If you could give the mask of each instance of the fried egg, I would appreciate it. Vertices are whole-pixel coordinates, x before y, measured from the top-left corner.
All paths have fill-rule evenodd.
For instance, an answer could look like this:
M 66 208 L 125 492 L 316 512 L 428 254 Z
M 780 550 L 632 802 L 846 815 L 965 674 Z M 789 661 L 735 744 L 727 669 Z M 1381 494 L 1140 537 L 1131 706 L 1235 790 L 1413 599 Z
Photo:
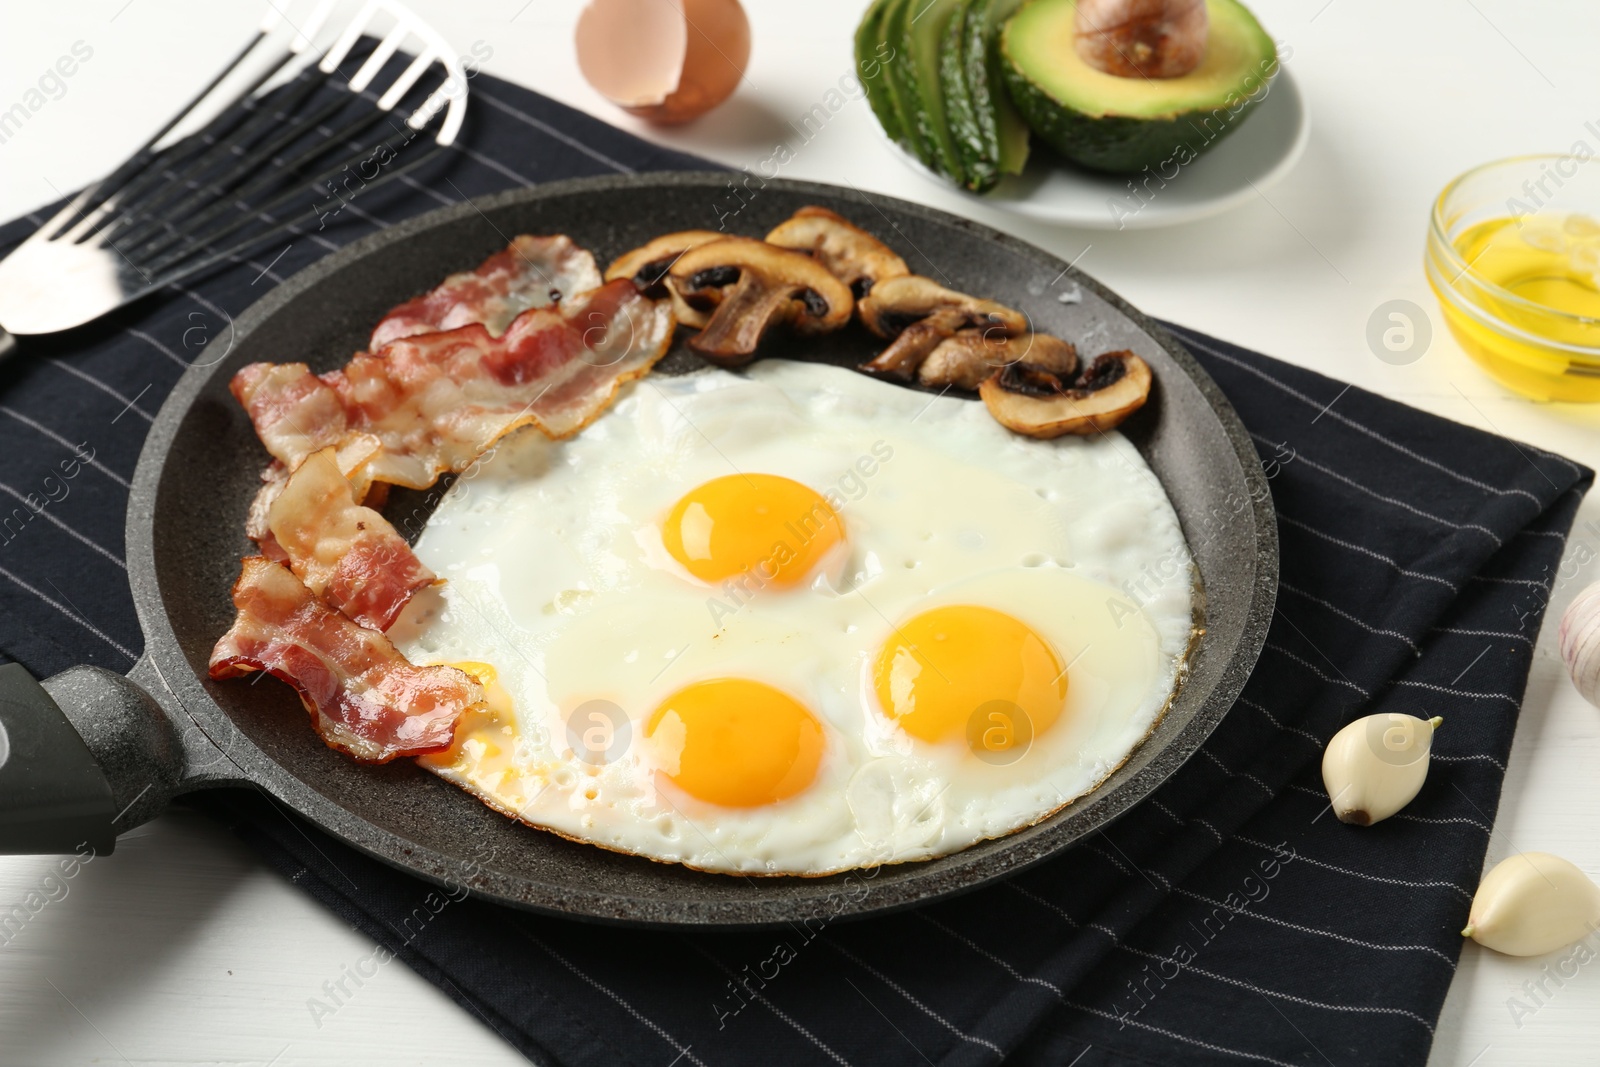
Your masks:
M 1020 438 L 994 423 L 981 403 L 916 392 L 827 365 L 769 359 L 738 373 L 717 369 L 640 381 L 579 436 L 556 443 L 533 431 L 508 437 L 451 486 L 416 541 L 417 556 L 447 582 L 416 597 L 389 634 L 413 663 L 455 663 L 486 682 L 487 708 L 462 722 L 454 748 L 419 762 L 515 819 L 600 846 L 712 871 L 808 875 L 945 855 L 1032 824 L 1097 787 L 1149 733 L 1173 696 L 1193 630 L 1193 571 L 1178 521 L 1155 475 L 1120 433 L 1045 441 Z

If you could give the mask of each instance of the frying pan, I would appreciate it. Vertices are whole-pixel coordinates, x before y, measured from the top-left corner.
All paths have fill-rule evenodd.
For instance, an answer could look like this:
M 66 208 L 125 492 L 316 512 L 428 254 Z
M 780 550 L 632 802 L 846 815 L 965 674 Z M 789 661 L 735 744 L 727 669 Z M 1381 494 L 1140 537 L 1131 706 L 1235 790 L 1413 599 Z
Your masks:
M 116 835 L 157 815 L 178 794 L 220 786 L 252 786 L 334 836 L 405 871 L 506 904 L 574 917 L 651 925 L 757 926 L 815 918 L 841 919 L 908 907 L 1017 873 L 1104 826 L 1152 792 L 1192 755 L 1236 700 L 1262 646 L 1275 599 L 1278 561 L 1275 521 L 1265 479 L 1246 431 L 1216 385 L 1169 334 L 1099 284 L 1038 248 L 965 220 L 912 204 L 825 185 L 715 173 L 671 173 L 551 183 L 429 213 L 359 241 L 288 280 L 254 306 L 204 351 L 161 408 L 137 465 L 127 519 L 128 572 L 145 640 L 145 653 L 127 676 L 79 666 L 38 684 L 17 664 L 0 668 L 0 852 L 110 851 Z M 344 363 L 387 309 L 501 248 L 517 233 L 566 233 L 605 261 L 662 233 L 698 227 L 759 236 L 804 204 L 823 204 L 885 238 L 920 273 L 1023 310 L 1040 329 L 1079 343 L 1087 354 L 1130 348 L 1151 364 L 1157 381 L 1150 403 L 1123 428 L 1168 491 L 1192 551 L 1203 601 L 1203 627 L 1178 696 L 1151 735 L 1101 787 L 1035 826 L 940 859 L 820 878 L 754 878 L 709 874 L 589 847 L 517 824 L 408 761 L 362 766 L 324 746 L 291 689 L 277 682 L 210 681 L 208 653 L 234 617 L 229 595 L 242 556 L 253 552 L 242 523 L 267 456 L 226 385 L 246 362 L 304 360 L 320 372 Z M 853 365 L 872 354 L 873 342 L 855 327 L 807 345 L 804 356 Z M 411 530 L 439 497 L 396 492 L 388 506 L 398 528 Z M 657 373 L 681 372 L 696 364 L 680 343 Z

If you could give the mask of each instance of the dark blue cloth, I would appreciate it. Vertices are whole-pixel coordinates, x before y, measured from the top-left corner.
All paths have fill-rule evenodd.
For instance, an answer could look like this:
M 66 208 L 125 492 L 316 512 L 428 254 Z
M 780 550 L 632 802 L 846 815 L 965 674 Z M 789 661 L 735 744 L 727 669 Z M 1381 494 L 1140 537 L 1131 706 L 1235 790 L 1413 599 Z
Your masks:
M 556 1064 L 945 1064 L 1268 1063 L 1423 1063 L 1458 956 L 1461 926 L 1482 865 L 1533 649 L 1576 507 L 1593 474 L 1561 457 L 1464 427 L 1181 328 L 1180 337 L 1230 396 L 1261 450 L 1280 517 L 1282 587 L 1267 647 L 1244 695 L 1204 748 L 1149 800 L 1105 832 L 1006 884 L 886 919 L 754 933 L 647 933 L 547 919 L 470 900 L 427 908 L 428 886 L 362 856 L 244 791 L 194 801 L 228 821 L 279 870 L 423 974 L 537 1062 Z M 589 174 L 705 166 L 485 76 L 473 82 L 474 119 L 443 180 L 402 184 L 357 202 L 331 225 L 66 338 L 33 341 L 0 375 L 0 650 L 42 676 L 82 662 L 126 670 L 141 647 L 121 555 L 128 480 L 155 410 L 204 342 L 275 283 L 329 251 L 408 215 L 516 185 Z M 1383 709 L 1447 717 L 1425 790 L 1403 813 L 1373 828 L 1344 827 L 1329 814 L 1318 771 L 1322 743 L 1352 717 Z M 0 229 L 0 249 L 9 248 L 41 220 L 33 217 Z

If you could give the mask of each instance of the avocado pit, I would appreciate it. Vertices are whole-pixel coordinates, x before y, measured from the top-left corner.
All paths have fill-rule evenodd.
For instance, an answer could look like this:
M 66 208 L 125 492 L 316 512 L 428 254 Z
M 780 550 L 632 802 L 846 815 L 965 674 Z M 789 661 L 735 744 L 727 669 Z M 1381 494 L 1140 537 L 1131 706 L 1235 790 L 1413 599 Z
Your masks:
M 1074 47 L 1079 57 L 1093 68 L 1114 76 L 1163 79 L 1181 77 L 1196 69 L 1204 59 L 1209 33 L 1209 20 L 1205 0 L 1077 0 L 1074 22 Z

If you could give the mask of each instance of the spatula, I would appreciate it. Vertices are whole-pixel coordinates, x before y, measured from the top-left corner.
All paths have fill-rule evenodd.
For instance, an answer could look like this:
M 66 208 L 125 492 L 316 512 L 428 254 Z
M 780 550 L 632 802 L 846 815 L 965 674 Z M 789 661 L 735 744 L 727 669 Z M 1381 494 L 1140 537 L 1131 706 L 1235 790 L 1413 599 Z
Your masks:
M 465 114 L 469 79 L 461 58 L 440 36 L 396 0 L 369 0 L 336 36 L 325 34 L 336 0 L 314 0 L 298 18 L 293 0 L 273 0 L 256 33 L 211 82 L 126 161 L 70 201 L 0 263 L 0 356 L 16 348 L 13 336 L 49 334 L 82 325 L 143 296 L 246 254 L 289 230 L 314 229 L 351 199 L 417 168 L 457 137 Z M 353 55 L 367 34 L 378 41 L 364 56 Z M 320 51 L 313 42 L 328 35 L 333 42 Z

